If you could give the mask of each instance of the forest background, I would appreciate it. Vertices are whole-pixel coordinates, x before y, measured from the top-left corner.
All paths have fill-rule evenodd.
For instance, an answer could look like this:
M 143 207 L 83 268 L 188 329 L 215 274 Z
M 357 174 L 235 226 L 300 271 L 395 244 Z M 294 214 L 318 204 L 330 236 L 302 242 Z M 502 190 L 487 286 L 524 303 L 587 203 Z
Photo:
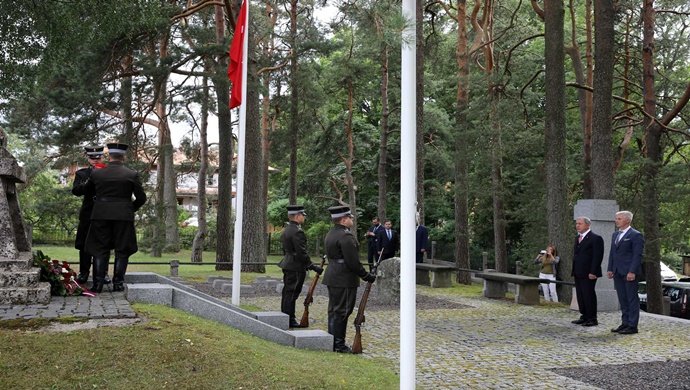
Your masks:
M 312 243 L 329 229 L 328 206 L 347 203 L 357 211 L 357 236 L 363 238 L 372 216 L 399 221 L 400 133 L 400 46 L 417 45 L 417 194 L 420 216 L 437 245 L 437 257 L 456 262 L 460 268 L 479 268 L 482 252 L 488 252 L 495 269 L 510 271 L 517 260 L 527 264 L 549 242 L 556 244 L 561 253 L 560 278 L 569 281 L 573 236 L 573 205 L 580 199 L 615 199 L 622 208 L 635 212 L 634 226 L 645 233 L 649 309 L 658 313 L 661 307 L 659 260 L 679 269 L 681 254 L 690 252 L 690 193 L 688 154 L 690 79 L 690 5 L 684 0 L 525 2 L 519 0 L 417 1 L 416 42 L 402 40 L 402 30 L 414 21 L 402 18 L 399 1 L 377 0 L 323 1 L 250 1 L 245 190 L 242 262 L 244 271 L 262 271 L 266 257 L 268 225 L 282 226 L 287 203 L 303 203 L 310 214 L 305 227 Z M 144 249 L 158 256 L 181 248 L 179 220 L 189 217 L 177 206 L 176 180 L 184 172 L 197 172 L 199 204 L 215 204 L 198 210 L 199 227 L 194 229 L 192 261 L 202 261 L 202 249 L 213 243 L 218 269 L 228 269 L 232 258 L 232 199 L 236 117 L 228 107 L 227 55 L 241 1 L 227 0 L 110 0 L 20 1 L 0 0 L 6 15 L 0 30 L 0 124 L 30 178 L 20 193 L 25 215 L 35 230 L 54 228 L 75 230 L 80 199 L 71 196 L 59 173 L 75 162 L 83 162 L 81 146 L 117 140 L 131 145 L 128 164 L 146 176 L 156 169 L 156 184 L 147 189 L 152 198 L 137 216 Z M 191 163 L 174 164 L 171 127 L 185 127 L 189 134 L 180 145 Z M 206 193 L 204 177 L 218 173 L 218 195 L 211 199 Z M 218 144 L 208 146 L 209 123 L 217 123 Z M 334 13 L 329 21 L 314 17 L 326 8 Z M 458 272 L 458 282 L 470 282 L 467 272 Z M 269 165 L 278 171 L 269 175 Z

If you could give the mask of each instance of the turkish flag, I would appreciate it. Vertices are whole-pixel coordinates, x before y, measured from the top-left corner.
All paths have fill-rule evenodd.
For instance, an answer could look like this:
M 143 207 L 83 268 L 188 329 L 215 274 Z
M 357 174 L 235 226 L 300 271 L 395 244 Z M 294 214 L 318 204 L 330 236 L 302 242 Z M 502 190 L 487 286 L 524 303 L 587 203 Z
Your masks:
M 241 6 L 240 13 L 238 17 L 232 42 L 229 51 L 230 59 L 228 69 L 228 77 L 232 84 L 229 107 L 232 109 L 241 105 L 242 101 L 242 90 L 243 76 L 242 71 L 243 67 L 242 65 L 244 53 L 243 51 L 244 36 L 246 32 L 246 11 L 247 1 L 245 0 Z

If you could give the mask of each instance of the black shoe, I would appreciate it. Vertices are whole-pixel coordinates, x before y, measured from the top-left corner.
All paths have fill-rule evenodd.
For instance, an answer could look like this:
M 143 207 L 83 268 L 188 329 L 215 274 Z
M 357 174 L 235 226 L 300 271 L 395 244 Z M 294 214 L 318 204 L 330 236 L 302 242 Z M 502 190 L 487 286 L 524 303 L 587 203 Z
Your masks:
M 586 321 L 580 325 L 587 327 L 597 326 L 598 325 L 598 321 L 596 319 L 594 320 L 590 320 Z
M 579 325 L 583 324 L 587 321 L 585 319 L 581 317 L 582 318 L 580 318 L 576 320 L 571 321 L 571 323 Z
M 617 327 L 618 328 L 611 329 L 611 332 L 616 333 L 618 333 L 629 326 L 622 324 Z
M 111 280 L 109 276 L 110 275 L 105 275 L 103 284 L 111 284 Z
M 637 327 L 633 327 L 629 326 L 619 331 L 618 334 L 637 334 L 638 332 L 638 331 Z
M 352 352 L 351 348 L 348 346 L 344 344 L 333 347 L 335 348 L 334 349 L 334 352 L 339 353 L 344 353 L 351 354 Z
M 293 320 L 290 321 L 289 326 L 291 328 L 306 328 L 300 324 L 300 323 L 293 319 Z
M 88 280 L 89 275 L 88 273 L 84 274 L 80 273 L 77 277 L 76 279 L 77 283 L 81 284 L 85 284 Z
M 115 292 L 124 291 L 124 284 L 122 283 L 113 283 L 112 286 L 112 291 Z

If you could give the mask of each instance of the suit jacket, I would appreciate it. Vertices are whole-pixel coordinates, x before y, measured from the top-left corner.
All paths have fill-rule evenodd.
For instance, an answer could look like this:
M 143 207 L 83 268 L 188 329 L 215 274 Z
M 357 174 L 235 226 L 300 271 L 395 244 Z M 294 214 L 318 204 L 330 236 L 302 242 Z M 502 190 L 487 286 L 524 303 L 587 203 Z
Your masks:
M 76 171 L 72 189 L 71 191 L 73 195 L 79 196 L 83 196 L 82 203 L 79 214 L 79 220 L 90 221 L 90 219 L 94 203 L 93 198 L 95 194 L 93 190 L 87 190 L 87 185 L 93 169 L 90 167 L 83 168 Z
M 389 240 L 385 227 L 378 230 L 377 237 L 377 250 L 382 252 L 386 254 L 394 254 L 398 250 L 400 246 L 398 233 L 395 230 L 391 229 L 391 237 Z
M 644 249 L 644 236 L 639 232 L 631 227 L 616 245 L 616 239 L 620 232 L 615 232 L 612 237 L 612 242 L 609 257 L 608 271 L 620 276 L 624 276 L 630 272 L 638 275 L 642 275 L 642 257 Z
M 423 248 L 424 250 L 429 251 L 429 243 L 428 239 L 429 237 L 428 230 L 425 226 L 420 224 L 416 229 L 416 252 L 421 252 Z
M 284 270 L 293 271 L 299 271 L 306 272 L 307 268 L 312 264 L 309 256 L 307 252 L 307 241 L 306 236 L 300 225 L 293 221 L 290 221 L 286 226 L 281 235 L 281 239 L 284 256 L 278 266 Z
M 575 238 L 574 248 L 573 267 L 571 275 L 577 278 L 587 278 L 590 273 L 600 277 L 602 276 L 602 269 L 601 265 L 603 260 L 604 250 L 604 242 L 602 237 L 590 231 L 578 244 L 578 237 Z
M 134 221 L 134 213 L 146 202 L 146 196 L 137 172 L 124 166 L 121 162 L 110 162 L 106 168 L 95 170 L 92 171 L 90 179 L 86 185 L 85 191 L 91 191 L 95 192 L 93 213 L 91 215 L 91 220 L 111 220 Z M 136 197 L 132 201 L 132 195 Z
M 376 240 L 378 231 L 379 231 L 384 227 L 380 224 L 378 225 L 373 225 L 368 228 L 368 232 L 371 232 L 375 234 L 372 236 L 367 236 L 367 241 L 368 245 L 372 250 L 376 250 L 377 248 Z

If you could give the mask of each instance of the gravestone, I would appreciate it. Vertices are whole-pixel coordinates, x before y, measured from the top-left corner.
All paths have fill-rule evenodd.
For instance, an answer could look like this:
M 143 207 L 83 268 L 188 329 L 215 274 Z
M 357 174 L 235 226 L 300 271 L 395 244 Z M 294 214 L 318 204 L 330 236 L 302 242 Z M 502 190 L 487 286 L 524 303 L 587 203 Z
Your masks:
M 382 261 L 379 265 L 377 271 L 376 287 L 377 295 L 377 300 L 383 304 L 399 304 L 400 300 L 400 258 L 394 257 Z
M 39 303 L 44 304 L 50 302 L 50 284 L 39 282 L 40 269 L 32 266 L 32 258 L 31 247 L 22 217 L 17 194 L 16 183 L 23 183 L 26 179 L 22 168 L 18 166 L 16 159 L 7 151 L 4 135 L 0 129 L 0 304 L 32 304 Z

